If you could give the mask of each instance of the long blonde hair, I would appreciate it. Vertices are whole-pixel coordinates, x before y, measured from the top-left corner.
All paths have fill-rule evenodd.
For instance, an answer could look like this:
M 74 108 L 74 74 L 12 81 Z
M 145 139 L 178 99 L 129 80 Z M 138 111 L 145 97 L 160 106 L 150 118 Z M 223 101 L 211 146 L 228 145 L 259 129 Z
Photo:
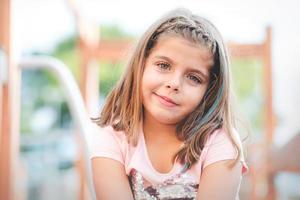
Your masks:
M 121 130 L 125 132 L 129 143 L 136 145 L 138 140 L 140 124 L 143 114 L 143 107 L 141 95 L 141 81 L 144 70 L 145 63 L 147 58 L 160 36 L 174 33 L 192 42 L 197 43 L 209 49 L 214 57 L 214 63 L 211 70 L 210 82 L 207 90 L 203 98 L 196 109 L 187 118 L 183 120 L 177 125 L 176 130 L 177 137 L 184 142 L 183 146 L 174 157 L 173 161 L 178 160 L 189 168 L 198 161 L 207 139 L 217 129 L 223 128 L 229 136 L 237 151 L 237 157 L 234 163 L 238 161 L 241 156 L 242 148 L 237 137 L 235 137 L 234 127 L 236 127 L 236 120 L 232 106 L 231 83 L 230 79 L 229 62 L 226 47 L 220 34 L 214 25 L 207 20 L 191 13 L 189 10 L 181 8 L 171 11 L 151 25 L 138 42 L 132 55 L 129 61 L 125 72 L 119 82 L 112 90 L 107 98 L 100 117 L 94 120 L 98 125 L 103 126 L 111 125 L 117 131 Z

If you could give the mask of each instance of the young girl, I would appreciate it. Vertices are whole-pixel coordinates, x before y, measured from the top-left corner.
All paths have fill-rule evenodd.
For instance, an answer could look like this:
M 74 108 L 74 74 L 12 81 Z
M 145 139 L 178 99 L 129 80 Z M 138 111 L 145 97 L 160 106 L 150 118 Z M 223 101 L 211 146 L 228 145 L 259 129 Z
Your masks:
M 177 9 L 170 12 L 154 23 L 141 38 L 128 64 L 126 72 L 118 84 L 111 92 L 107 99 L 97 123 L 101 126 L 95 134 L 91 148 L 92 167 L 94 184 L 97 198 L 102 200 L 157 199 L 174 199 L 229 200 L 238 199 L 238 192 L 242 174 L 247 170 L 243 157 L 240 139 L 235 130 L 235 117 L 231 107 L 231 84 L 227 52 L 220 34 L 216 28 L 207 20 L 193 14 L 185 9 Z

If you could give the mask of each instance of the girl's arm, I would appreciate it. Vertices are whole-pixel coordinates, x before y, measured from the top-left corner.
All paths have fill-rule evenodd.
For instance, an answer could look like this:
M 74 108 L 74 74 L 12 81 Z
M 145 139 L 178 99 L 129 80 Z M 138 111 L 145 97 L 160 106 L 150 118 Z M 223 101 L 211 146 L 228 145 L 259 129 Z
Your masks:
M 119 162 L 115 160 L 107 158 L 101 157 L 96 157 L 92 159 L 92 165 L 93 179 L 97 200 L 133 200 L 133 196 L 130 188 L 129 181 L 125 172 L 124 166 Z
M 205 199 L 214 200 L 235 200 L 239 190 L 242 176 L 242 165 L 239 161 L 234 167 L 230 168 L 228 166 L 229 160 L 222 160 L 224 161 L 219 161 L 205 167 L 202 173 L 199 185 L 197 196 L 197 200 L 207 200 Z

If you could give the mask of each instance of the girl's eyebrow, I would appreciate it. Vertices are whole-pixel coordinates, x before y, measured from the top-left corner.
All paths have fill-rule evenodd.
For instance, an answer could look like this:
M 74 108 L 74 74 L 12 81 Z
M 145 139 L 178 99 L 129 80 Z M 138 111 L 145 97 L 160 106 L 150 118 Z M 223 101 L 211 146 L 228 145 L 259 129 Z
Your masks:
M 154 57 L 154 58 L 158 59 L 162 59 L 167 61 L 171 63 L 172 64 L 174 64 L 174 62 L 172 61 L 173 60 L 166 56 L 163 56 L 158 55 Z
M 203 79 L 204 77 L 204 81 L 208 81 L 209 80 L 209 76 L 204 73 L 201 71 L 197 69 L 193 69 L 195 68 L 191 69 L 192 72 L 195 72 L 201 75 L 202 77 Z
M 196 68 L 191 68 L 189 69 L 193 72 L 199 73 L 205 80 L 206 81 L 210 80 L 209 79 L 208 75 L 204 73 L 200 70 Z M 172 59 L 166 56 L 164 56 L 158 55 L 153 57 L 156 59 L 161 59 L 165 60 L 170 63 L 173 64 L 174 64 L 174 60 L 173 62 Z

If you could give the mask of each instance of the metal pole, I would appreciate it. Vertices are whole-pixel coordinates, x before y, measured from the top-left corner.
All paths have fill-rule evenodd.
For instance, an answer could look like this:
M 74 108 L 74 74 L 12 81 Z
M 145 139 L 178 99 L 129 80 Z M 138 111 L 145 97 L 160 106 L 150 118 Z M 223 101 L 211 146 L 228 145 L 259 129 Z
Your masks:
M 71 114 L 74 120 L 76 125 L 79 129 L 78 133 L 80 138 L 82 142 L 83 148 L 80 148 L 84 151 L 85 167 L 87 178 L 87 183 L 92 199 L 96 199 L 93 184 L 92 177 L 91 164 L 89 160 L 88 146 L 92 140 L 91 136 L 93 132 L 93 124 L 88 116 L 86 108 L 78 86 L 69 69 L 60 61 L 54 58 L 44 56 L 42 57 L 35 57 L 23 59 L 19 64 L 20 68 L 25 69 L 45 69 L 51 71 L 58 79 L 64 90 Z

